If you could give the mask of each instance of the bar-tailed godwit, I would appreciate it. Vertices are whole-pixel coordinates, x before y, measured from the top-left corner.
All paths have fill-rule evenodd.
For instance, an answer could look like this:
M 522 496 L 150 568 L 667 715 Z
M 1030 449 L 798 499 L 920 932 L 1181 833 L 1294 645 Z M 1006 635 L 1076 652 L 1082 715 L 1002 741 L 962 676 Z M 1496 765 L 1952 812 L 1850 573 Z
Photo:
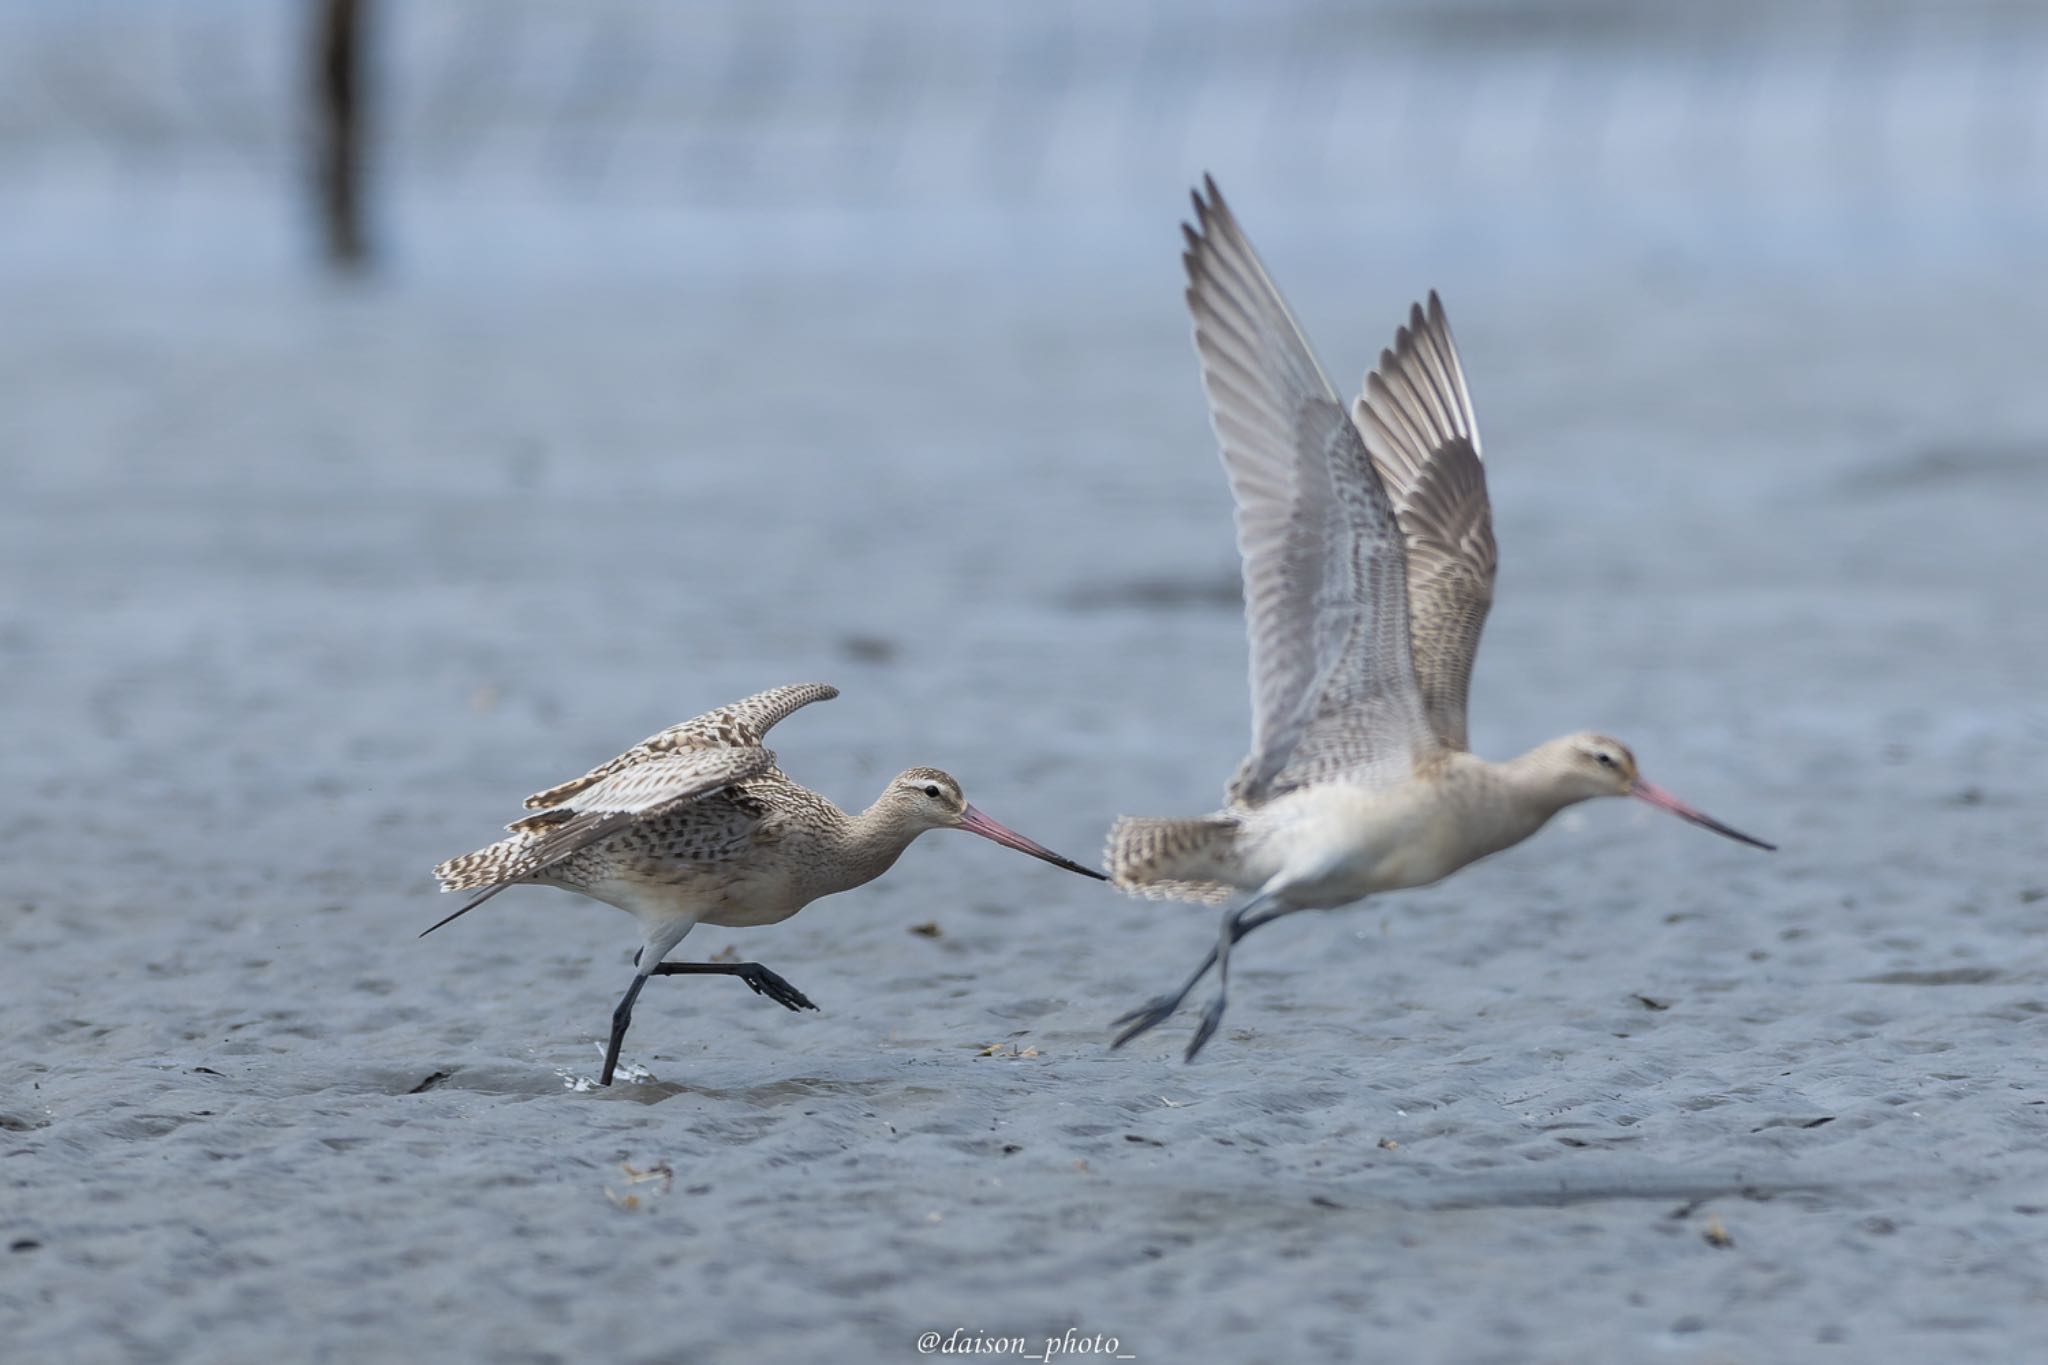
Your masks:
M 1170 1017 L 1213 965 L 1220 984 L 1185 1053 L 1192 1060 L 1214 1033 L 1225 1011 L 1230 946 L 1250 930 L 1297 910 L 1341 907 L 1374 893 L 1429 884 L 1528 837 L 1565 806 L 1599 796 L 1633 796 L 1735 840 L 1767 849 L 1773 846 L 1719 823 L 1642 778 L 1627 747 L 1599 733 L 1574 733 L 1497 764 L 1467 751 L 1466 691 L 1496 572 L 1496 549 L 1470 396 L 1440 300 L 1414 308 L 1348 414 L 1213 180 L 1204 180 L 1183 257 L 1204 385 L 1234 499 L 1251 651 L 1253 743 L 1217 814 L 1189 819 L 1122 818 L 1111 831 L 1106 858 L 1114 883 L 1133 894 L 1216 902 L 1246 890 L 1251 898 L 1225 916 L 1217 944 L 1183 987 L 1119 1018 L 1118 1047 Z
M 626 910 L 640 920 L 645 942 L 635 958 L 637 973 L 614 1011 L 600 1083 L 610 1086 L 635 1000 L 650 975 L 726 974 L 791 1010 L 817 1008 L 802 992 L 759 963 L 668 963 L 664 959 L 699 922 L 728 928 L 783 921 L 817 898 L 860 886 L 884 874 L 917 836 L 932 829 L 963 829 L 1085 876 L 1102 877 L 990 819 L 966 801 L 956 780 L 936 768 L 912 768 L 898 775 L 867 810 L 852 815 L 783 775 L 762 740 L 773 725 L 803 705 L 837 696 L 837 688 L 816 683 L 777 687 L 664 730 L 576 779 L 526 798 L 533 814 L 508 826 L 511 836 L 435 868 L 443 889 L 482 892 L 422 934 L 430 933 L 514 884 L 554 885 Z

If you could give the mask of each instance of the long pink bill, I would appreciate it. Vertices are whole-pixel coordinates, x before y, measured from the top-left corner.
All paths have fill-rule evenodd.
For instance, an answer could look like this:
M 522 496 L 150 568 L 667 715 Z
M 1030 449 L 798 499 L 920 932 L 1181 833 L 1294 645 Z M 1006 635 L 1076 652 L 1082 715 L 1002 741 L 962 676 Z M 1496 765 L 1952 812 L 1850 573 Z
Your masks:
M 1072 872 L 1099 880 L 1108 880 L 1104 874 L 1074 862 L 997 822 L 969 804 L 962 815 L 959 828 L 986 838 L 1004 846 L 1030 855 Z
M 1730 839 L 1769 851 L 1776 851 L 1776 846 L 1727 826 L 1685 803 L 1671 793 L 1638 777 L 1633 784 L 1630 795 Z

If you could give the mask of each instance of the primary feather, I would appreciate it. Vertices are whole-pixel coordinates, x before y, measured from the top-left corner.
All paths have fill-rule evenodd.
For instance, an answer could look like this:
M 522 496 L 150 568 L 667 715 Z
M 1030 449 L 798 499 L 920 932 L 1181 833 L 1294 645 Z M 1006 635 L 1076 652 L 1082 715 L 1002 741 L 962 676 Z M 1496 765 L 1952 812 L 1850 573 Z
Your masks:
M 1411 650 L 1419 688 L 1434 737 L 1446 748 L 1467 750 L 1467 701 L 1474 656 L 1492 600 L 1497 561 L 1484 468 L 1469 394 L 1442 303 L 1432 290 L 1426 312 L 1418 305 L 1365 381 L 1352 410 L 1355 421 L 1392 504 L 1405 541 Z
M 1228 790 L 1232 805 L 1255 806 L 1299 787 L 1335 780 L 1375 787 L 1397 786 L 1434 744 L 1411 659 L 1404 541 L 1394 511 L 1361 437 L 1213 181 L 1194 200 L 1197 225 L 1186 229 L 1187 299 L 1213 423 L 1237 507 L 1238 543 L 1243 560 L 1253 702 L 1253 746 Z

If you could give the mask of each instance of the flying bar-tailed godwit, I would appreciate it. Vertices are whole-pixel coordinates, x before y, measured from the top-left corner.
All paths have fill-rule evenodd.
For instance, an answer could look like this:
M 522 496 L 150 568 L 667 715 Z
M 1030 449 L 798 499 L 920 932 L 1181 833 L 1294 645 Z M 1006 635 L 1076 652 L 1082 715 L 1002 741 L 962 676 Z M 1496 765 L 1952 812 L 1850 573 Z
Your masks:
M 1082 875 L 1103 877 L 1002 826 L 966 802 L 955 779 L 936 768 L 912 768 L 897 776 L 867 810 L 853 816 L 782 774 L 762 739 L 773 725 L 803 705 L 837 696 L 837 688 L 813 683 L 775 688 L 664 730 L 579 778 L 526 798 L 533 814 L 508 826 L 511 836 L 435 868 L 444 890 L 478 890 L 482 893 L 423 933 L 430 933 L 514 884 L 559 886 L 625 910 L 639 919 L 645 938 L 635 961 L 638 971 L 614 1013 L 600 1084 L 611 1084 L 635 1000 L 650 975 L 722 974 L 740 977 L 756 992 L 792 1010 L 817 1008 L 801 991 L 759 963 L 670 963 L 663 960 L 699 922 L 728 928 L 783 921 L 817 898 L 860 886 L 884 874 L 917 836 L 933 829 L 963 829 Z
M 1341 907 L 1373 893 L 1425 885 L 1528 837 L 1565 806 L 1599 796 L 1633 796 L 1735 840 L 1768 849 L 1773 846 L 1715 821 L 1640 777 L 1631 751 L 1607 736 L 1585 732 L 1554 740 L 1500 764 L 1466 750 L 1466 690 L 1496 571 L 1496 549 L 1470 396 L 1439 298 L 1414 308 L 1348 414 L 1213 181 L 1205 179 L 1183 258 L 1205 391 L 1235 502 L 1251 653 L 1253 740 L 1219 813 L 1192 819 L 1123 818 L 1112 829 L 1106 858 L 1114 883 L 1133 894 L 1215 902 L 1247 890 L 1251 899 L 1225 916 L 1217 945 L 1183 987 L 1119 1018 L 1118 1047 L 1170 1017 L 1213 965 L 1220 984 L 1185 1053 L 1192 1060 L 1223 1018 L 1231 944 L 1252 929 L 1297 910 Z

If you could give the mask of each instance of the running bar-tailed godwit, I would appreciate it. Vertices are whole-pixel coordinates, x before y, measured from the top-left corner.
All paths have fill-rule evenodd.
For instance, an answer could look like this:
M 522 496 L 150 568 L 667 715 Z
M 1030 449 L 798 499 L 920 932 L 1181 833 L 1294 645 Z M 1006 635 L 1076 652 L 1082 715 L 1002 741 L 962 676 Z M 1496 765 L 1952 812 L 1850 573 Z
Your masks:
M 1774 846 L 1723 825 L 1641 778 L 1628 748 L 1598 733 L 1571 734 L 1499 764 L 1466 750 L 1466 688 L 1496 574 L 1496 550 L 1475 422 L 1457 353 L 1438 296 L 1414 308 L 1348 414 L 1213 181 L 1205 178 L 1183 256 L 1202 376 L 1235 503 L 1251 652 L 1253 740 L 1219 813 L 1191 819 L 1122 818 L 1111 831 L 1106 858 L 1114 883 L 1135 894 L 1214 902 L 1247 890 L 1251 899 L 1225 916 L 1217 945 L 1181 988 L 1119 1018 L 1118 1047 L 1170 1017 L 1213 965 L 1220 984 L 1185 1053 L 1190 1061 L 1213 1035 L 1225 1010 L 1230 946 L 1250 930 L 1296 910 L 1340 907 L 1377 892 L 1425 885 L 1528 837 L 1565 806 L 1595 797 L 1631 795 L 1733 839 L 1768 850 Z
M 508 826 L 512 836 L 435 868 L 444 890 L 481 890 L 469 903 L 422 933 L 430 933 L 514 884 L 559 886 L 625 910 L 640 920 L 645 940 L 635 959 L 638 971 L 614 1012 L 600 1084 L 611 1084 L 635 1000 L 650 975 L 722 974 L 740 977 L 753 990 L 792 1010 L 817 1008 L 801 991 L 759 963 L 670 963 L 663 960 L 695 925 L 750 926 L 780 922 L 820 897 L 857 887 L 883 875 L 919 834 L 941 828 L 964 829 L 1087 877 L 1102 877 L 994 821 L 966 802 L 956 780 L 936 768 L 912 768 L 898 775 L 871 806 L 855 816 L 781 774 L 762 739 L 773 725 L 807 703 L 836 697 L 837 688 L 813 683 L 775 688 L 664 730 L 579 778 L 526 798 L 535 813 Z

